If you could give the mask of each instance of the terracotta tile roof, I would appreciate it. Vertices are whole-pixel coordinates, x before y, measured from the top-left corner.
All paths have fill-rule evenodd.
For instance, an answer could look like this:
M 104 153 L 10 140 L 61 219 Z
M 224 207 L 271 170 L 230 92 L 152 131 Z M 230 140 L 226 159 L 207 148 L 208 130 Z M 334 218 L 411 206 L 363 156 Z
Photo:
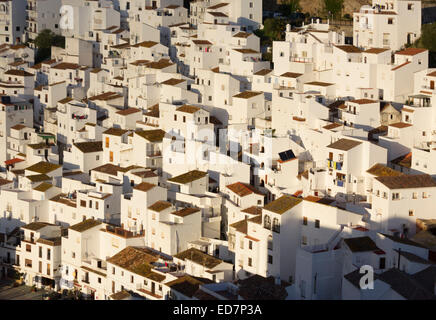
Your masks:
M 88 230 L 101 224 L 102 222 L 92 219 L 88 219 L 86 220 L 69 227 L 69 229 L 79 232 L 83 232 Z
M 390 70 L 393 71 L 400 69 L 401 67 L 402 69 L 402 67 L 407 65 L 411 63 L 410 61 L 407 61 L 402 64 L 395 67 Z
M 147 171 L 142 171 L 138 172 L 138 171 L 132 173 L 133 175 L 138 176 L 142 178 L 144 178 L 157 177 L 158 175 L 151 170 L 145 170 Z
M 18 130 L 20 130 L 25 128 L 29 128 L 27 126 L 20 124 L 18 124 L 13 126 L 9 129 Z
M 110 128 L 103 132 L 103 134 L 118 136 L 121 136 L 128 132 L 128 130 L 126 130 L 118 128 Z
M 152 271 L 151 263 L 157 261 L 159 257 L 159 255 L 146 248 L 137 247 L 133 247 L 129 246 L 119 252 L 115 255 L 107 259 L 107 263 L 108 262 L 122 268 L 139 275 L 145 277 L 154 281 L 161 282 L 167 277 Z
M 80 67 L 80 65 L 74 63 L 62 62 L 52 67 L 52 69 L 64 70 L 71 69 L 79 69 Z
M 125 116 L 136 113 L 141 112 L 141 110 L 137 108 L 129 107 L 129 108 L 122 110 L 121 110 L 115 113 L 117 114 Z
M 312 85 L 325 87 L 330 86 L 335 84 L 333 83 L 329 83 L 317 81 L 312 81 L 310 82 L 306 82 L 305 85 Z
M 30 223 L 21 227 L 21 228 L 34 231 L 37 231 L 47 226 L 54 226 L 54 225 L 49 223 L 43 222 L 33 222 L 31 223 Z
M 177 291 L 187 297 L 191 298 L 199 291 L 200 285 L 206 284 L 205 283 L 196 279 L 195 278 L 188 275 L 185 275 L 175 280 L 166 283 L 167 286 L 171 288 L 171 290 Z
M 180 79 L 173 78 L 169 79 L 161 83 L 162 84 L 167 85 L 174 86 L 181 83 L 185 82 L 187 80 L 181 79 Z
M 269 74 L 274 71 L 270 69 L 263 69 L 255 73 L 253 74 L 255 75 L 257 75 L 264 76 Z
M 341 139 L 327 146 L 329 148 L 331 148 L 344 151 L 348 151 L 361 144 L 363 142 L 347 139 Z
M 162 141 L 165 135 L 165 131 L 164 131 L 160 129 L 156 129 L 154 130 L 145 130 L 141 131 L 139 130 L 135 131 L 135 135 L 136 134 L 150 142 L 154 142 L 154 143 Z
M 243 32 L 239 32 L 234 35 L 233 36 L 233 37 L 238 38 L 247 38 L 251 35 L 252 35 L 251 33 Z
M 131 46 L 132 47 L 138 48 L 139 47 L 149 48 L 153 47 L 159 43 L 152 41 L 144 41 L 142 42 L 141 42 Z
M 392 124 L 388 125 L 396 128 L 404 128 L 412 126 L 412 124 L 405 123 L 403 122 L 400 122 Z
M 314 196 L 313 196 L 310 195 L 304 198 L 303 199 L 307 201 L 314 202 L 321 204 L 325 204 L 328 205 L 334 202 L 335 201 L 334 199 L 326 198 L 322 198 Z
M 221 12 L 207 12 L 213 16 L 218 17 L 227 17 L 229 16 Z
M 107 174 L 115 176 L 119 175 L 118 174 L 118 172 L 126 172 L 126 169 L 115 165 L 108 163 L 101 166 L 97 167 L 91 170 L 98 172 Z
M 60 246 L 61 244 L 61 237 L 56 237 L 52 238 L 40 238 L 35 242 L 51 246 Z
M 185 217 L 192 214 L 199 212 L 201 210 L 198 208 L 194 208 L 188 207 L 190 208 L 186 208 L 179 210 L 171 212 L 171 214 L 181 217 Z
M 211 45 L 214 43 L 209 42 L 211 41 L 205 40 L 193 40 L 193 43 L 197 45 Z
M 248 228 L 248 224 L 246 219 L 239 221 L 228 226 L 230 227 L 235 229 L 235 230 L 244 234 L 247 234 Z
M 176 111 L 188 113 L 190 113 L 192 114 L 200 110 L 201 110 L 201 108 L 196 106 L 188 105 L 184 105 L 182 106 L 177 108 Z
M 262 207 L 254 206 L 250 206 L 252 207 L 249 207 L 243 210 L 241 210 L 241 212 L 248 213 L 254 215 L 261 215 L 262 213 Z
M 18 70 L 12 69 L 7 71 L 3 74 L 7 75 L 22 76 L 33 76 L 35 75 L 23 70 Z
M 165 201 L 157 201 L 152 205 L 147 208 L 156 212 L 160 212 L 166 209 L 171 207 L 173 205 L 169 202 Z
M 285 195 L 283 195 L 283 196 L 269 203 L 265 206 L 264 205 L 264 209 L 278 214 L 282 214 L 302 202 L 302 199 L 291 196 Z
M 238 195 L 238 196 L 243 197 L 252 194 L 265 195 L 262 193 L 253 186 L 250 185 L 245 183 L 239 182 L 237 182 L 226 186 L 226 188 L 227 188 Z
M 142 182 L 134 187 L 133 189 L 141 191 L 146 192 L 156 187 L 156 185 L 145 182 Z
M 61 167 L 60 165 L 54 164 L 47 162 L 42 161 L 40 162 L 35 164 L 27 168 L 26 169 L 26 170 L 35 172 L 39 173 L 44 174 L 51 172 Z
M 53 185 L 49 183 L 45 182 L 42 182 L 42 183 L 38 185 L 39 186 L 33 188 L 33 190 L 40 192 L 44 192 L 48 190 L 53 187 Z
M 252 49 L 232 49 L 243 54 L 258 54 L 261 53 Z
M 418 175 L 410 175 L 388 176 L 382 176 L 374 178 L 390 189 L 406 189 L 421 188 L 436 187 L 436 183 L 430 175 L 424 174 Z
M 429 50 L 425 49 L 417 48 L 406 48 L 405 50 L 399 51 L 394 54 L 401 55 L 407 55 L 412 56 Z
M 389 176 L 399 176 L 404 175 L 403 173 L 390 168 L 382 164 L 378 163 L 374 165 L 369 169 L 366 172 L 378 177 Z
M 364 53 L 373 54 L 379 54 L 387 51 L 390 49 L 382 48 L 370 48 L 366 50 L 365 49 Z
M 125 290 L 121 290 L 123 291 L 119 291 L 109 296 L 113 300 L 122 300 L 127 299 L 131 297 L 130 293 L 129 293 Z
M 45 174 L 38 174 L 34 175 L 29 175 L 25 177 L 30 180 L 32 183 L 46 181 L 50 181 L 51 179 L 50 177 Z
M 78 148 L 81 152 L 86 153 L 99 152 L 103 151 L 102 142 L 103 141 L 90 141 L 88 142 L 84 142 L 74 143 L 74 146 Z
M 246 91 L 242 92 L 233 96 L 235 98 L 237 98 L 248 99 L 259 95 L 263 93 L 262 92 L 250 91 Z
M 124 97 L 118 93 L 114 92 L 107 92 L 91 97 L 87 99 L 92 101 L 96 100 L 105 101 L 114 99 L 122 97 Z
M 209 269 L 213 269 L 214 268 L 223 262 L 222 260 L 215 257 L 207 254 L 195 248 L 191 248 L 187 250 L 186 250 L 175 255 L 173 256 L 176 258 L 184 261 L 187 260 L 192 261 L 205 267 Z
M 304 74 L 291 72 L 287 72 L 285 73 L 284 73 L 280 76 L 282 77 L 293 78 L 297 78 L 303 75 Z
M 325 129 L 330 130 L 340 127 L 342 127 L 342 124 L 338 123 L 332 123 L 330 124 L 329 124 L 323 127 Z
M 362 50 L 352 45 L 336 45 L 337 48 L 345 52 L 350 53 L 358 53 L 362 52 Z
M 343 239 L 345 243 L 352 252 L 365 252 L 377 250 L 379 249 L 374 241 L 370 238 L 366 236 L 362 237 L 350 238 Z
M 205 172 L 197 170 L 193 170 L 188 172 L 169 179 L 168 180 L 169 182 L 173 182 L 182 184 L 186 184 L 195 181 L 204 177 L 207 175 L 207 172 Z

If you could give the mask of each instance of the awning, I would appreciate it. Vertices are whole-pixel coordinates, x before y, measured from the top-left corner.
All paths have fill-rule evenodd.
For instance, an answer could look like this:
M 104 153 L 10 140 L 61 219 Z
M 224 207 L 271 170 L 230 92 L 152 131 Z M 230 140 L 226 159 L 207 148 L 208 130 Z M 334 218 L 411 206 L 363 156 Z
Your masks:
M 5 161 L 5 165 L 11 165 L 24 161 L 23 159 L 17 158 L 12 158 L 14 159 L 7 160 Z

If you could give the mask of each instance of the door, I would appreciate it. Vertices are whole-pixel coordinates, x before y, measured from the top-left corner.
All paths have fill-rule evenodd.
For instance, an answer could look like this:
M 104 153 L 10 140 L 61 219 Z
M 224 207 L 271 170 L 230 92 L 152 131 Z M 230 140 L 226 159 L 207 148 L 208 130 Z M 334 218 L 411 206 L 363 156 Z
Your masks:
M 150 283 L 152 284 L 152 286 L 151 290 L 152 294 L 155 294 L 155 283 L 154 282 Z
M 333 152 L 329 152 L 329 160 L 333 160 Z

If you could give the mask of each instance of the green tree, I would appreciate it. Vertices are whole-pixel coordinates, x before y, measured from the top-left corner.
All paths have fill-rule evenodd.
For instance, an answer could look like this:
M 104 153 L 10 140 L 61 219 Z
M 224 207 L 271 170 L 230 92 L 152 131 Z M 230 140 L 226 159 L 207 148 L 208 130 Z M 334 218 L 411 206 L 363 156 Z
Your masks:
M 263 35 L 268 38 L 272 41 L 277 41 L 282 40 L 282 36 L 285 31 L 286 27 L 286 21 L 283 19 L 266 19 L 264 22 Z
M 327 13 L 331 14 L 333 17 L 337 17 L 340 13 L 342 9 L 343 5 L 343 0 L 324 0 L 325 9 Z
M 427 24 L 423 25 L 421 31 L 421 36 L 414 44 L 407 46 L 409 47 L 424 48 L 430 51 L 429 54 L 429 67 L 432 68 L 436 67 L 436 21 L 435 23 Z
M 280 6 L 280 11 L 284 16 L 288 16 L 295 12 L 299 11 L 301 10 L 300 1 L 298 0 L 283 0 Z
M 37 53 L 36 55 L 35 62 L 38 63 L 51 57 L 51 47 L 54 46 L 65 48 L 65 39 L 63 36 L 57 35 L 49 29 L 44 29 L 39 33 L 34 42 L 37 49 Z
M 430 51 L 436 52 L 436 23 L 431 23 L 433 24 L 426 24 L 422 26 L 421 35 L 420 39 L 418 39 L 418 46 L 424 48 L 428 49 Z

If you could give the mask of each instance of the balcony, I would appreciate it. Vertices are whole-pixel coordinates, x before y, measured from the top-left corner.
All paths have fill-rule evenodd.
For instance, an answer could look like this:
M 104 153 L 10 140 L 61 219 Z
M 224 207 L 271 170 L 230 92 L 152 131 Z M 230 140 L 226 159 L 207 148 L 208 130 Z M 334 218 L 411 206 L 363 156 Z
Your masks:
M 307 63 L 309 63 L 313 62 L 313 58 L 301 57 L 290 57 L 289 60 L 289 62 Z
M 333 169 L 338 170 L 342 170 L 343 165 L 343 161 L 339 162 L 334 161 L 330 159 L 327 159 L 327 167 Z
M 159 150 L 154 150 L 150 151 L 147 151 L 146 156 L 149 157 L 161 157 L 162 155 L 161 151 Z

